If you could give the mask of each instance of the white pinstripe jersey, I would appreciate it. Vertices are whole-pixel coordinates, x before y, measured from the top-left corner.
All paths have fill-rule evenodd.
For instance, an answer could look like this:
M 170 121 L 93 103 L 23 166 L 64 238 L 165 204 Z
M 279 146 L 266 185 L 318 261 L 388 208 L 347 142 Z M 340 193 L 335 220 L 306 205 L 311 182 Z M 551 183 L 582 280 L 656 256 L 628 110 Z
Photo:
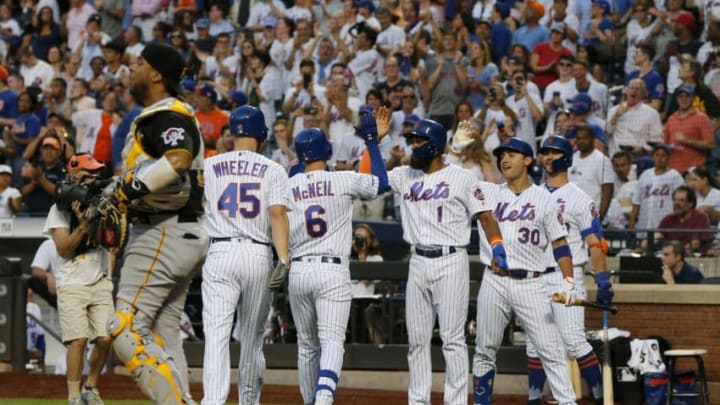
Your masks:
M 656 228 L 664 217 L 673 212 L 672 194 L 677 187 L 685 183 L 682 177 L 675 169 L 669 169 L 661 175 L 657 175 L 654 169 L 648 169 L 643 172 L 638 181 L 637 190 L 633 197 L 632 204 L 640 206 L 636 229 L 645 229 Z
M 592 223 L 593 219 L 599 216 L 594 203 L 590 197 L 581 189 L 576 185 L 572 183 L 568 183 L 551 192 L 552 197 L 556 200 L 564 219 L 568 235 L 566 239 L 571 251 L 574 266 L 581 266 L 588 262 L 588 247 L 582 234 L 583 231 L 589 232 L 592 227 Z M 554 257 L 552 247 L 548 246 L 546 253 L 546 260 L 545 262 L 547 267 L 556 267 L 557 263 Z
M 389 172 L 389 182 L 392 190 L 400 195 L 403 238 L 409 244 L 431 246 L 465 246 L 469 244 L 471 227 L 471 217 L 482 211 L 488 211 L 492 208 L 486 203 L 485 192 L 479 180 L 468 170 L 449 164 L 445 168 L 429 174 L 406 166 L 398 167 Z
M 314 171 L 307 173 L 297 174 L 290 179 L 289 190 L 290 209 L 289 213 L 290 229 L 290 254 L 292 258 L 307 255 L 324 255 L 345 258 L 350 256 L 352 231 L 352 197 L 371 198 L 377 195 L 379 181 L 376 176 L 348 171 L 333 172 L 323 171 Z
M 205 160 L 204 176 L 205 180 L 204 194 L 205 204 L 205 227 L 210 237 L 244 237 L 266 243 L 271 243 L 269 207 L 275 205 L 288 206 L 288 180 L 284 169 L 276 163 L 259 154 L 248 151 L 238 151 L 216 155 Z
M 496 203 L 494 214 L 499 224 L 507 257 L 508 268 L 532 271 L 545 271 L 543 258 L 547 247 L 553 241 L 567 236 L 567 232 L 562 214 L 553 196 L 543 188 L 533 185 L 518 195 L 511 191 L 506 184 L 498 185 L 499 191 L 496 198 Z
M 479 253 L 481 264 L 490 265 L 492 261 L 492 252 L 491 247 L 486 237 L 480 221 L 478 219 L 477 223 L 477 227 L 479 235 Z M 494 183 L 480 181 L 481 186 L 485 192 L 486 202 L 489 207 L 494 207 L 497 205 L 496 198 L 497 198 L 499 185 Z

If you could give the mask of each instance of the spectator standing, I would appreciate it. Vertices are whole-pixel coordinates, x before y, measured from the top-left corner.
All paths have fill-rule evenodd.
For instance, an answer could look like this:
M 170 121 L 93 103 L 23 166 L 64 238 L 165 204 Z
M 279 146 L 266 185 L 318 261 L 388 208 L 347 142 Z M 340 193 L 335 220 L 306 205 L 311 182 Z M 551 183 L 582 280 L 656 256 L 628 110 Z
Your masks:
M 385 7 L 378 7 L 375 12 L 375 16 L 380 25 L 381 29 L 377 38 L 377 50 L 382 56 L 387 57 L 400 45 L 406 40 L 406 34 L 402 29 L 394 23 L 392 13 L 391 15 L 390 10 Z
M 126 52 L 131 58 L 135 58 L 140 55 L 140 54 L 144 48 L 144 43 L 143 45 L 142 38 L 143 38 L 141 29 L 135 25 L 130 25 L 124 32 L 123 38 L 126 44 Z M 201 41 L 196 41 L 196 45 L 200 48 Z M 210 52 L 211 48 L 208 48 L 207 52 Z M 135 4 L 133 1 L 133 5 Z
M 44 93 L 44 101 L 47 108 L 48 114 L 57 114 L 62 117 L 71 102 L 67 96 L 67 83 L 62 77 L 56 77 L 51 80 L 50 84 Z
M 11 163 L 14 173 L 20 173 L 27 158 L 23 158 L 26 148 L 40 133 L 41 123 L 38 117 L 34 113 L 37 109 L 37 99 L 24 90 L 17 98 L 17 106 L 19 114 L 16 119 L 11 129 L 6 129 L 12 133 L 16 149 L 16 154 Z
M 431 98 L 428 112 L 431 119 L 441 124 L 447 130 L 452 128 L 454 118 L 453 114 L 456 104 L 463 99 L 468 85 L 467 80 L 467 62 L 463 58 L 457 47 L 457 39 L 454 32 L 447 31 L 442 34 L 442 52 L 437 53 L 435 59 L 435 68 L 426 72 L 426 80 L 431 93 Z
M 595 136 L 591 127 L 586 125 L 582 125 L 576 128 L 576 145 L 577 149 L 573 157 L 573 162 L 568 172 L 570 181 L 574 183 L 589 195 L 599 209 L 599 215 L 602 220 L 607 213 L 614 189 L 614 176 L 612 163 L 604 154 L 595 148 Z
M 638 181 L 638 187 L 632 202 L 633 206 L 629 218 L 628 229 L 650 229 L 657 228 L 659 221 L 672 211 L 672 192 L 678 187 L 684 184 L 682 176 L 675 170 L 667 166 L 671 153 L 670 147 L 663 145 L 655 145 L 651 156 L 654 167 L 643 172 Z M 644 238 L 642 234 L 638 236 Z
M 62 45 L 61 38 L 61 32 L 60 25 L 54 21 L 52 8 L 48 6 L 41 8 L 38 12 L 34 26 L 34 32 L 32 35 L 31 46 L 35 56 L 39 59 L 47 61 L 49 48 Z
M 625 92 L 626 100 L 611 108 L 608 114 L 607 129 L 610 153 L 614 155 L 618 151 L 625 151 L 630 153 L 636 158 L 645 155 L 654 145 L 662 142 L 662 133 L 663 129 L 660 116 L 656 110 L 642 101 L 646 99 L 647 93 L 645 83 L 640 79 L 634 79 L 629 82 Z
M 498 66 L 502 60 L 509 55 L 510 46 L 513 42 L 513 33 L 505 20 L 509 17 L 511 8 L 510 3 L 500 2 L 495 2 L 491 16 L 491 43 L 494 51 L 492 57 L 493 62 Z
M 568 0 L 554 0 L 552 3 L 552 7 L 550 10 L 549 17 L 545 23 L 549 30 L 555 23 L 561 23 L 565 25 L 565 38 L 562 44 L 574 54 L 576 51 L 580 28 L 580 22 L 578 18 L 575 14 L 567 12 L 568 6 Z
M 467 69 L 468 73 L 469 86 L 468 95 L 466 99 L 472 106 L 474 110 L 480 110 L 484 104 L 490 84 L 498 77 L 499 73 L 498 67 L 491 61 L 492 52 L 489 44 L 484 40 L 471 42 L 469 46 L 469 64 Z
M 143 35 L 139 38 L 152 38 L 152 29 L 157 22 L 166 20 L 166 15 L 162 0 L 132 0 L 130 10 L 132 18 L 132 24 L 140 29 Z
M 0 219 L 11 218 L 21 210 L 22 206 L 22 196 L 19 190 L 11 186 L 13 175 L 12 168 L 8 165 L 4 164 L 0 164 Z
M 545 9 L 542 3 L 534 1 L 528 1 L 524 11 L 524 15 L 526 24 L 517 29 L 513 35 L 512 44 L 522 44 L 528 52 L 535 49 L 538 44 L 550 41 L 550 31 L 545 27 L 539 24 L 539 20 L 545 15 Z
M 114 92 L 110 91 L 103 94 L 102 109 L 90 109 L 73 113 L 72 119 L 73 126 L 86 129 L 83 133 L 78 133 L 76 139 L 77 151 L 81 153 L 88 153 L 93 155 L 96 160 L 111 168 L 112 166 L 112 136 L 116 129 L 120 121 L 120 117 L 115 113 L 118 103 L 117 96 Z
M 96 11 L 94 7 L 84 0 L 70 0 L 70 9 L 64 17 L 64 25 L 67 30 L 67 45 L 70 50 L 74 50 L 80 43 L 81 39 L 81 35 L 84 31 L 88 20 Z
M 572 66 L 575 59 L 572 54 L 565 54 L 560 56 L 556 68 L 558 78 L 546 87 L 543 98 L 544 103 L 543 108 L 547 121 L 546 130 L 543 139 L 555 132 L 555 123 L 558 112 L 570 107 L 570 103 L 566 104 L 565 100 L 569 100 L 575 93 L 575 84 L 571 72 Z
M 223 32 L 216 37 L 215 45 L 213 49 L 213 54 L 206 56 L 203 54 L 199 55 L 202 65 L 199 75 L 200 77 L 207 76 L 211 77 L 218 84 L 223 77 L 233 77 L 238 69 L 240 61 L 238 55 L 235 55 L 231 46 L 231 38 L 230 34 Z
M 403 79 L 400 73 L 400 61 L 394 56 L 389 56 L 384 61 L 384 75 L 386 80 L 376 84 L 375 88 L 380 91 L 383 96 L 389 103 L 392 111 L 395 111 L 401 109 L 402 103 L 403 88 L 412 84 L 410 81 Z
M 685 261 L 685 247 L 679 242 L 669 242 L 663 247 L 662 252 L 663 273 L 662 277 L 666 284 L 697 284 L 701 283 L 704 277 L 697 267 L 691 265 Z
M 649 43 L 640 43 L 635 45 L 635 51 L 633 55 L 633 60 L 638 69 L 628 74 L 627 79 L 628 84 L 632 80 L 638 78 L 642 79 L 645 84 L 646 90 L 646 97 L 645 101 L 649 103 L 655 110 L 660 111 L 664 103 L 666 92 L 665 80 L 657 71 L 653 69 L 653 62 L 655 55 L 655 49 L 653 45 Z
M 38 59 L 33 52 L 32 48 L 28 46 L 24 48 L 20 51 L 20 64 L 21 62 L 20 72 L 27 86 L 35 86 L 44 90 L 49 84 L 55 74 L 54 70 L 47 62 Z
M 102 17 L 102 31 L 109 35 L 112 39 L 118 37 L 122 30 L 123 19 L 124 19 L 126 12 L 125 0 L 100 0 L 95 2 L 98 11 Z
M 607 115 L 608 105 L 608 89 L 606 85 L 596 81 L 589 76 L 589 67 L 588 63 L 580 59 L 576 59 L 572 67 L 572 73 L 575 83 L 575 90 L 573 96 L 579 93 L 587 93 L 592 100 L 591 111 L 594 116 L 604 121 Z
M 197 101 L 197 107 L 195 111 L 195 116 L 199 123 L 205 142 L 205 153 L 206 157 L 216 154 L 216 145 L 221 133 L 221 129 L 227 122 L 228 118 L 228 114 L 216 107 L 217 93 L 214 87 L 209 84 L 205 84 L 198 87 L 196 91 L 198 96 Z
M 533 80 L 541 91 L 544 91 L 547 86 L 558 78 L 557 66 L 562 55 L 570 55 L 571 51 L 562 44 L 566 36 L 565 31 L 566 28 L 564 23 L 553 23 L 550 28 L 551 34 L 549 42 L 544 42 L 537 45 L 533 51 L 530 60 L 530 64 L 535 75 Z
M 696 23 L 696 19 L 694 15 L 687 11 L 682 11 L 670 19 L 672 22 L 671 28 L 677 39 L 670 41 L 666 47 L 660 70 L 667 78 L 667 91 L 672 92 L 681 85 L 681 80 L 679 77 L 679 71 L 681 63 L 686 59 L 695 57 L 703 43 L 697 39 L 693 31 Z
M 209 31 L 210 36 L 214 38 L 223 32 L 233 36 L 235 32 L 235 27 L 227 20 L 226 15 L 227 14 L 221 2 L 215 1 L 210 4 L 208 15 L 210 24 Z
M 64 178 L 64 166 L 61 161 L 61 140 L 56 134 L 47 134 L 42 140 L 40 144 L 40 154 L 39 159 L 26 163 L 22 170 L 22 175 L 26 183 L 22 186 L 21 191 L 25 205 L 25 211 L 31 214 L 47 214 L 53 202 L 57 183 Z
M 682 185 L 675 189 L 672 194 L 673 204 L 673 212 L 664 217 L 660 222 L 659 229 L 685 229 L 688 231 L 663 231 L 663 237 L 667 240 L 672 240 L 681 242 L 684 245 L 687 252 L 697 252 L 703 255 L 706 254 L 713 240 L 713 234 L 709 232 L 701 232 L 710 230 L 710 224 L 708 216 L 703 212 L 696 209 L 697 201 L 695 191 L 686 185 Z
M 697 110 L 693 104 L 694 96 L 694 88 L 687 86 L 681 86 L 676 93 L 678 105 L 678 110 L 669 117 L 665 125 L 664 140 L 674 150 L 668 163 L 669 167 L 683 173 L 691 167 L 705 164 L 707 153 L 715 147 L 715 140 L 712 130 L 712 123 L 706 114 Z
M 106 63 L 103 73 L 111 84 L 122 83 L 127 83 L 129 78 L 130 71 L 128 66 L 123 63 L 126 46 L 122 41 L 115 39 L 105 44 L 103 48 L 103 53 Z
M 250 91 L 248 92 L 249 104 L 257 107 L 263 112 L 266 123 L 266 127 L 271 127 L 275 116 L 275 104 L 277 100 L 281 100 L 284 89 L 279 85 L 282 83 L 282 73 L 271 61 L 270 55 L 265 51 L 259 50 L 255 50 L 251 58 L 250 67 L 252 71 L 249 78 L 249 85 Z
M 91 81 L 96 76 L 93 71 L 91 63 L 95 58 L 103 56 L 103 46 L 112 40 L 110 37 L 101 31 L 101 18 L 99 14 L 93 14 L 87 22 L 85 31 L 81 34 L 80 41 L 77 46 L 73 50 L 73 54 L 81 56 L 81 62 L 79 76 Z M 26 77 L 26 84 L 28 82 Z
M 693 59 L 689 59 L 683 61 L 680 67 L 679 76 L 682 81 L 681 87 L 675 90 L 670 100 L 666 113 L 669 118 L 678 108 L 677 97 L 680 88 L 685 87 L 690 87 L 694 89 L 694 96 L 691 104 L 699 111 L 708 115 L 710 119 L 715 120 L 713 127 L 713 132 L 720 127 L 720 120 L 716 120 L 720 117 L 720 102 L 711 89 L 704 84 L 703 77 L 703 69 L 701 64 L 697 61 Z
M 652 38 L 652 33 L 656 26 L 656 22 L 648 12 L 648 8 L 646 4 L 642 2 L 637 2 L 632 7 L 633 12 L 631 20 L 628 22 L 626 34 L 627 38 L 626 57 L 624 69 L 627 76 L 641 67 L 634 61 L 636 49 L 638 44 L 645 43 Z
M 353 45 L 353 52 L 343 52 L 346 56 L 346 61 L 350 70 L 354 76 L 356 86 L 358 90 L 358 98 L 364 100 L 367 93 L 373 86 L 376 79 L 379 57 L 379 53 L 374 49 L 378 33 L 368 26 L 363 26 L 358 32 Z M 347 49 L 341 41 L 340 49 Z
M 513 73 L 510 81 L 513 91 L 513 95 L 506 100 L 508 107 L 516 113 L 517 117 L 517 124 L 514 129 L 516 136 L 531 145 L 534 154 L 537 148 L 536 135 L 536 124 L 543 118 L 543 105 L 541 99 L 537 96 L 529 93 L 527 85 L 527 76 L 525 72 L 518 70 Z
M 613 41 L 613 34 L 614 26 L 608 15 L 610 12 L 610 4 L 605 0 L 592 0 L 590 19 L 589 23 L 585 28 L 583 35 L 583 43 L 589 50 L 594 59 L 601 57 L 600 45 L 612 45 Z

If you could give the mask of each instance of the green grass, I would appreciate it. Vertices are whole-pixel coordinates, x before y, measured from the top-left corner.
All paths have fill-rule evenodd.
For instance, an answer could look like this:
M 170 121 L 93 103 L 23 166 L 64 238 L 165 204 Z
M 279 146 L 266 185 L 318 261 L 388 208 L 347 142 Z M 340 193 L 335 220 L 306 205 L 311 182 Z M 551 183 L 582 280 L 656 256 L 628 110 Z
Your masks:
M 5 405 L 66 405 L 68 400 L 48 399 L 24 399 L 4 398 L 0 398 L 0 404 Z M 151 401 L 123 400 L 104 400 L 105 405 L 152 405 Z M 282 405 L 280 404 L 263 404 L 266 405 Z

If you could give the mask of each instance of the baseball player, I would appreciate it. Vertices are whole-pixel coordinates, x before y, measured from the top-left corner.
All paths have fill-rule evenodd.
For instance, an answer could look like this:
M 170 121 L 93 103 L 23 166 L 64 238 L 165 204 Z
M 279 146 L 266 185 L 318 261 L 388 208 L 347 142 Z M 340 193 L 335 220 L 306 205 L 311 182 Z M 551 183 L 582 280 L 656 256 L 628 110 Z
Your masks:
M 139 387 L 154 403 L 173 404 L 194 404 L 190 396 L 187 366 L 180 336 L 180 321 L 189 285 L 195 272 L 199 270 L 207 249 L 207 234 L 197 220 L 202 213 L 202 174 L 204 150 L 203 138 L 191 107 L 177 98 L 181 92 L 179 84 L 185 63 L 176 49 L 166 44 L 147 44 L 135 63 L 131 66 L 130 91 L 145 107 L 133 122 L 124 148 L 121 180 L 112 193 L 100 202 L 98 211 L 103 212 L 112 207 L 128 213 L 131 224 L 120 277 L 115 313 L 107 327 L 114 339 L 113 346 L 117 356 L 134 376 Z
M 500 169 L 507 182 L 488 191 L 494 194 L 495 209 L 494 213 L 505 241 L 508 254 L 507 271 L 498 268 L 486 269 L 477 300 L 478 311 L 476 345 L 473 363 L 473 404 L 478 405 L 491 404 L 495 369 L 496 353 L 502 341 L 503 332 L 513 312 L 522 325 L 530 341 L 536 348 L 548 373 L 548 377 L 554 397 L 562 405 L 576 403 L 559 332 L 552 319 L 551 306 L 545 285 L 541 278 L 549 276 L 539 258 L 544 257 L 547 245 L 552 244 L 553 254 L 562 271 L 562 290 L 566 295 L 566 306 L 574 302 L 576 290 L 572 267 L 571 252 L 566 240 L 567 232 L 563 217 L 549 192 L 531 183 L 528 177 L 528 171 L 534 160 L 531 146 L 522 140 L 513 137 L 507 139 L 493 151 Z
M 271 241 L 275 246 L 280 262 L 288 264 L 288 180 L 283 167 L 258 153 L 259 148 L 267 138 L 264 114 L 254 106 L 242 106 L 232 111 L 230 118 L 230 129 L 234 138 L 234 151 L 208 158 L 205 165 L 205 224 L 211 243 L 203 269 L 202 291 L 205 344 L 203 375 L 204 405 L 224 405 L 229 392 L 230 380 L 229 343 L 234 316 L 237 307 L 241 347 L 238 378 L 239 403 L 243 405 L 256 405 L 259 401 L 265 369 L 265 363 L 262 349 L 264 325 L 271 307 L 270 292 L 267 287 L 271 277 L 273 256 Z
M 371 113 L 365 113 L 360 116 L 361 124 L 357 134 L 365 140 L 374 175 L 343 171 L 334 172 L 326 171 L 327 163 L 331 156 L 332 147 L 323 131 L 317 128 L 304 129 L 295 137 L 295 148 L 298 158 L 304 165 L 304 173 L 291 177 L 290 222 L 291 229 L 290 246 L 292 261 L 289 277 L 289 299 L 298 334 L 298 368 L 301 392 L 305 404 L 332 404 L 338 382 L 343 360 L 345 334 L 351 306 L 351 288 L 349 266 L 352 230 L 352 198 L 373 198 L 389 189 L 387 175 L 378 146 L 377 124 Z M 389 130 L 389 111 L 382 107 L 378 112 L 378 119 L 384 119 Z
M 576 285 L 576 296 L 585 299 L 587 295 L 584 286 L 584 267 L 588 260 L 588 248 L 598 284 L 597 301 L 605 305 L 611 305 L 613 293 L 609 275 L 606 271 L 606 261 L 607 243 L 602 236 L 602 226 L 593 200 L 577 186 L 568 180 L 568 168 L 572 165 L 573 149 L 569 141 L 561 136 L 550 136 L 543 142 L 539 151 L 541 163 L 546 173 L 545 187 L 557 202 L 563 215 L 568 234 L 567 241 L 572 254 L 573 272 Z M 585 338 L 584 317 L 584 307 L 551 304 L 553 316 L 568 355 L 577 360 L 581 374 L 588 384 L 597 403 L 602 405 L 601 368 L 599 362 L 592 348 Z M 528 359 L 529 404 L 541 404 L 541 397 L 546 378 L 542 364 L 534 344 L 531 340 L 526 346 Z M 556 264 L 551 249 L 546 249 L 546 272 L 552 273 L 539 278 L 545 284 L 548 295 L 562 289 L 562 278 L 556 268 Z
M 486 191 L 470 171 L 444 162 L 442 155 L 447 143 L 446 130 L 434 120 L 422 120 L 405 136 L 412 149 L 410 166 L 397 167 L 389 173 L 389 183 L 393 191 L 401 197 L 401 214 L 404 240 L 411 245 L 411 255 L 406 293 L 406 320 L 409 342 L 408 360 L 410 373 L 409 404 L 429 404 L 431 389 L 431 366 L 430 345 L 436 316 L 438 317 L 446 367 L 444 401 L 446 405 L 466 404 L 468 364 L 464 327 L 467 317 L 469 293 L 469 261 L 465 247 L 469 242 L 472 218 L 479 219 L 486 236 L 493 246 L 493 264 L 507 270 L 502 239 L 497 223 L 485 198 Z

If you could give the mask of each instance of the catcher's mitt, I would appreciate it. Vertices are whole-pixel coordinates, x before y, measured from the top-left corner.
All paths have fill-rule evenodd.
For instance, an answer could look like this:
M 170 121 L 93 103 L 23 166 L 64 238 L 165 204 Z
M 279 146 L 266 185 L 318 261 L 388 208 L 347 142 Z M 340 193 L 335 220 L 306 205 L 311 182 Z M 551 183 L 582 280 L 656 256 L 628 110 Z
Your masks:
M 117 199 L 112 195 L 108 196 L 102 195 L 91 206 L 88 210 L 87 218 L 88 228 L 87 232 L 89 240 L 97 246 L 105 249 L 112 253 L 117 253 L 123 249 L 127 241 L 128 233 L 128 227 L 126 209 L 124 204 L 118 203 Z

